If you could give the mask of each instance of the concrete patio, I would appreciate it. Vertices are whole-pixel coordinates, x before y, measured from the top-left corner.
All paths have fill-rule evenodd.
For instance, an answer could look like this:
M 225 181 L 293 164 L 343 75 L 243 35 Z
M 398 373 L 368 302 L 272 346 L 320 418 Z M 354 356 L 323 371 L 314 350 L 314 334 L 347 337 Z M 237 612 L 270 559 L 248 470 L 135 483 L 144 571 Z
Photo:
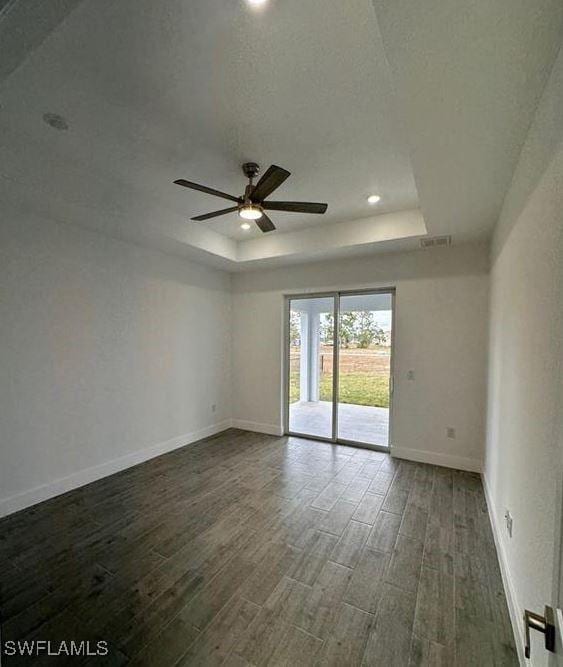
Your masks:
M 388 408 L 374 407 L 340 403 L 338 421 L 338 437 L 342 439 L 365 443 L 388 446 L 389 412 Z M 330 438 L 332 434 L 332 403 L 324 401 L 314 402 L 297 402 L 290 405 L 289 429 L 293 432 Z

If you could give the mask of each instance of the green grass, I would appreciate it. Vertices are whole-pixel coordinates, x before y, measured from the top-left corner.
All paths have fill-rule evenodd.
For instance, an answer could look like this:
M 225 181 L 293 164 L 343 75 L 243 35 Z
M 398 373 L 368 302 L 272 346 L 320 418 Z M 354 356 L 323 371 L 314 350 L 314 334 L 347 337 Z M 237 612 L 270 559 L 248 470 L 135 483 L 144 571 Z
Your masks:
M 388 377 L 369 373 L 346 373 L 339 376 L 339 402 L 344 403 L 380 407 L 389 407 L 389 396 Z M 320 394 L 320 400 L 327 401 L 332 400 L 332 375 L 325 374 L 321 377 Z M 291 373 L 290 390 L 290 403 L 296 402 L 299 398 L 299 375 L 297 371 Z

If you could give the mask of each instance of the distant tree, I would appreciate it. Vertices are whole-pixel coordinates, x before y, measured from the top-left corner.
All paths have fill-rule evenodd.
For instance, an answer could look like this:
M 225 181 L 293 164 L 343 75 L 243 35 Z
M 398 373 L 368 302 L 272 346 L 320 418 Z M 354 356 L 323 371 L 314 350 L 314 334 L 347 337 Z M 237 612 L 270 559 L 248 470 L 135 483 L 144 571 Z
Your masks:
M 340 345 L 345 348 L 349 348 L 352 343 L 355 342 L 355 331 L 357 323 L 357 313 L 352 311 L 345 311 L 341 313 L 339 331 Z
M 299 347 L 301 343 L 301 316 L 299 312 L 292 311 L 290 315 L 290 347 Z
M 339 343 L 342 348 L 349 348 L 354 345 L 361 349 L 366 349 L 375 344 L 386 344 L 386 335 L 383 329 L 377 324 L 374 311 L 345 311 L 340 314 L 339 331 Z M 319 332 L 320 342 L 324 345 L 332 345 L 334 337 L 334 318 L 333 313 L 320 313 Z M 301 343 L 301 314 L 293 311 L 290 316 L 290 347 L 299 347 Z
M 321 344 L 330 345 L 332 344 L 334 336 L 334 318 L 333 313 L 322 313 L 320 316 L 320 322 L 319 331 Z
M 366 349 L 374 344 L 385 343 L 385 332 L 378 325 L 375 320 L 374 313 L 371 311 L 359 311 L 357 320 L 354 333 L 355 333 L 355 341 L 359 349 Z

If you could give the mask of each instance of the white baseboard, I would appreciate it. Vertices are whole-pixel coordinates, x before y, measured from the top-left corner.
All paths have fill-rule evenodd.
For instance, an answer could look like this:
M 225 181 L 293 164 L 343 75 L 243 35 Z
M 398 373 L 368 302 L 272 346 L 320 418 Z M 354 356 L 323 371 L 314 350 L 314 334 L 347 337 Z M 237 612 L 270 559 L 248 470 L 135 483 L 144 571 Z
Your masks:
M 457 469 L 474 472 L 481 472 L 482 464 L 480 460 L 470 458 L 414 449 L 392 446 L 390 454 L 394 457 Z
M 227 420 L 199 430 L 179 436 L 144 449 L 136 451 L 119 458 L 79 471 L 68 476 L 18 494 L 0 500 L 0 517 L 8 515 L 87 484 L 181 447 L 211 436 L 231 427 L 231 420 Z
M 525 640 L 522 625 L 522 617 L 515 590 L 512 580 L 498 522 L 498 516 L 487 481 L 485 474 L 481 474 L 482 480 L 496 549 L 498 557 L 512 626 L 520 665 L 524 666 L 529 663 L 525 660 L 523 649 Z
M 279 436 L 283 435 L 283 429 L 279 426 L 271 424 L 259 423 L 245 420 L 233 419 L 232 422 L 232 427 L 239 429 Z

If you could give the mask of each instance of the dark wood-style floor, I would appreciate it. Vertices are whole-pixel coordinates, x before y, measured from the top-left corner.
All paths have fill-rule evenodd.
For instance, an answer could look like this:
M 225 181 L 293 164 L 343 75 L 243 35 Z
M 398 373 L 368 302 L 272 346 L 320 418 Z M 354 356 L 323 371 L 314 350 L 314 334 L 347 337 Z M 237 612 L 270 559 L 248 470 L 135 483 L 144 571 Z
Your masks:
M 108 640 L 110 656 L 85 660 L 88 664 L 201 665 L 444 665 L 517 665 L 516 653 L 480 479 L 477 475 L 393 459 L 382 453 L 291 438 L 280 438 L 231 430 L 0 520 L 3 639 Z M 65 664 L 65 659 L 43 657 L 32 664 Z

